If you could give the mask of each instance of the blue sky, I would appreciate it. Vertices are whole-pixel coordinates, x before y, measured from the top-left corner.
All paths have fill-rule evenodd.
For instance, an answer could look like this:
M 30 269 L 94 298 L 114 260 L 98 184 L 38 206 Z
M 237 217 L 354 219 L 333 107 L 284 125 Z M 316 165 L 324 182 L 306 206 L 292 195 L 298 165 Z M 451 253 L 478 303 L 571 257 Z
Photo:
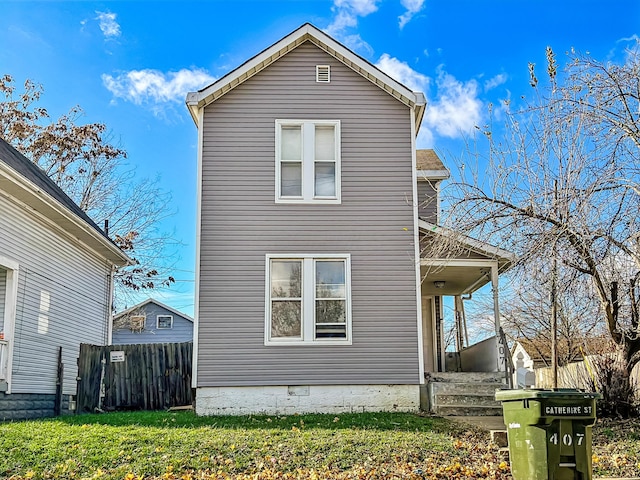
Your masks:
M 504 99 L 516 100 L 529 93 L 527 64 L 532 61 L 543 72 L 546 46 L 552 46 L 562 65 L 565 52 L 572 47 L 600 59 L 617 59 L 640 33 L 640 2 L 636 0 L 371 0 L 247 1 L 243 0 L 181 1 L 0 1 L 0 74 L 11 74 L 20 84 L 27 78 L 42 84 L 45 90 L 41 103 L 55 119 L 77 104 L 85 111 L 84 122 L 105 122 L 114 138 L 129 153 L 129 161 L 140 177 L 159 177 L 163 187 L 172 192 L 176 213 L 164 222 L 163 229 L 172 232 L 183 243 L 175 255 L 177 284 L 168 291 L 152 292 L 159 300 L 193 315 L 195 247 L 196 129 L 184 104 L 185 94 L 209 84 L 308 21 L 406 85 L 426 94 L 428 106 L 417 146 L 435 149 L 444 155 L 456 155 L 464 149 L 464 138 L 486 121 L 489 102 L 499 107 Z

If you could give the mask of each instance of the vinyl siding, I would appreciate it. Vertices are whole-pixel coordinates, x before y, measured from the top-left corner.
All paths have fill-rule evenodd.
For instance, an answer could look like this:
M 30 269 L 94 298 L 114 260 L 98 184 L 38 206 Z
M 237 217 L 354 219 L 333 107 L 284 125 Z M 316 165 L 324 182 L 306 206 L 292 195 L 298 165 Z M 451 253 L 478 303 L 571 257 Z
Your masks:
M 417 185 L 418 201 L 418 214 L 420 218 L 431 223 L 436 224 L 438 223 L 438 203 L 437 199 L 438 193 L 437 183 L 424 180 L 420 180 Z
M 124 344 L 173 343 L 188 342 L 193 341 L 193 322 L 170 311 L 154 303 L 149 303 L 140 308 L 139 313 L 137 309 L 132 315 L 137 315 L 141 314 L 146 315 L 146 319 L 144 328 L 142 332 L 131 331 L 131 328 L 114 328 L 112 339 L 113 345 Z M 157 329 L 157 315 L 171 315 L 173 318 L 173 328 L 169 329 Z
M 305 43 L 209 106 L 205 109 L 202 178 L 198 371 L 197 386 L 223 386 L 325 384 L 418 384 L 419 372 L 413 238 L 411 118 L 408 108 L 310 43 Z M 322 253 L 351 254 L 352 346 L 265 346 L 265 255 L 269 253 L 313 254 Z M 275 119 L 328 119 L 341 121 L 342 203 L 338 205 L 296 205 L 275 203 Z M 331 83 L 315 83 L 315 65 L 331 64 Z
M 98 256 L 79 247 L 43 221 L 28 213 L 9 199 L 0 195 L 0 253 L 19 264 L 11 389 L 13 393 L 55 393 L 58 347 L 63 347 L 64 379 L 63 390 L 65 394 L 76 394 L 77 359 L 80 342 L 102 344 L 106 341 L 107 298 L 109 267 Z

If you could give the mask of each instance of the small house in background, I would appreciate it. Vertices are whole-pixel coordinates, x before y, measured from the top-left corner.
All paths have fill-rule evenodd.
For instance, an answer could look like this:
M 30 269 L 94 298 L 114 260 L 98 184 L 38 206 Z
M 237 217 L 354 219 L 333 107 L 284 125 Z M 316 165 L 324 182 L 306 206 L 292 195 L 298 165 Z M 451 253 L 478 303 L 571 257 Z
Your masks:
M 104 344 L 108 339 L 114 270 L 132 262 L 83 211 L 44 172 L 5 141 L 0 138 L 0 421 L 51 416 L 73 410 L 77 384 L 77 362 L 81 343 Z
M 189 342 L 193 340 L 193 319 L 185 314 L 178 311 L 153 299 L 149 299 L 115 315 L 112 324 L 112 345 L 126 344 L 171 343 Z

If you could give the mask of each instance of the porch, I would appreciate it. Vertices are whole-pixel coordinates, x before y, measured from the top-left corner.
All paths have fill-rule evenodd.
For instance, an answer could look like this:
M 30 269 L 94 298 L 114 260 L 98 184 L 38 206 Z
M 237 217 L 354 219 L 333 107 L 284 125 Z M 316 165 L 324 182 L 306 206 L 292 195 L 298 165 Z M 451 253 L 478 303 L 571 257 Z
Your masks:
M 423 365 L 425 378 L 425 386 L 422 403 L 423 409 L 442 415 L 501 415 L 500 404 L 494 401 L 495 389 L 511 387 L 510 356 L 500 325 L 498 282 L 499 275 L 510 267 L 516 259 L 511 253 L 420 220 L 421 238 L 421 280 Z M 470 333 L 471 328 L 482 322 L 490 333 L 482 335 Z M 474 296 L 482 288 L 484 301 L 477 302 Z M 474 308 L 466 308 L 474 303 Z

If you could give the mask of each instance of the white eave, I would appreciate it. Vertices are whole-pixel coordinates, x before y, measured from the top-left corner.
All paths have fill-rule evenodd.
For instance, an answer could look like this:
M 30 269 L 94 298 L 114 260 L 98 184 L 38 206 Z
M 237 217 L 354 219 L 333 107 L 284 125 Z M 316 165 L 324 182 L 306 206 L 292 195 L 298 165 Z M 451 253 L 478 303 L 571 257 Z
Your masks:
M 449 179 L 450 175 L 449 171 L 445 169 L 446 170 L 417 170 L 416 174 L 418 180 L 442 180 Z
M 198 125 L 198 111 L 213 102 L 267 67 L 303 43 L 309 41 L 385 91 L 415 111 L 415 124 L 417 133 L 421 123 L 426 105 L 426 100 L 424 94 L 420 92 L 413 92 L 389 76 L 312 25 L 307 23 L 257 55 L 209 86 L 197 92 L 187 93 L 186 103 L 194 121 Z
M 53 227 L 61 230 L 82 243 L 106 259 L 112 264 L 118 266 L 130 265 L 135 262 L 105 236 L 91 225 L 71 211 L 47 193 L 4 163 L 0 162 L 0 191 L 5 193 L 37 213 Z

